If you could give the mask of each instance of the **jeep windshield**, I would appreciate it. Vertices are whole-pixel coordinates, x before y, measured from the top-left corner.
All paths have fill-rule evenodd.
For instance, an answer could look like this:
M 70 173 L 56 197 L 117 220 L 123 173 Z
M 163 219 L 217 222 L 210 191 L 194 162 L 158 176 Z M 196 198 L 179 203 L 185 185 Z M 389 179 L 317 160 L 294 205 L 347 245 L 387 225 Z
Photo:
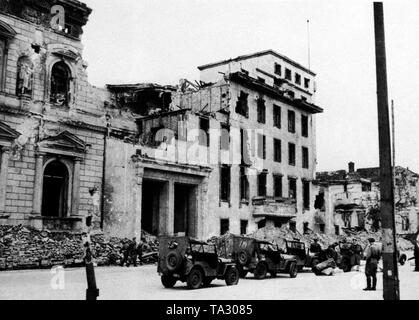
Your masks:
M 270 243 L 259 243 L 259 246 L 260 250 L 265 251 L 269 251 L 274 252 L 278 251 L 278 250 L 277 246 Z
M 215 247 L 216 246 L 205 243 L 191 243 L 191 249 L 193 252 L 212 253 L 216 253 Z

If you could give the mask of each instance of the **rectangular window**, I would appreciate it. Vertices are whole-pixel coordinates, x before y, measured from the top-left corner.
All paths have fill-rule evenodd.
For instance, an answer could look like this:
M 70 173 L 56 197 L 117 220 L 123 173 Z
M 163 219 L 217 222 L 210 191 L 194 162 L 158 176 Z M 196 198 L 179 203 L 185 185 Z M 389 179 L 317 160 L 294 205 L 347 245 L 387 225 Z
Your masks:
M 220 235 L 222 235 L 226 234 L 229 230 L 229 219 L 220 219 Z
M 278 105 L 273 105 L 273 122 L 275 127 L 280 128 L 281 128 L 281 107 L 277 106 Z
M 230 126 L 225 124 L 221 124 L 221 128 L 220 145 L 220 149 L 225 150 L 229 150 L 230 142 Z
M 297 73 L 295 73 L 295 83 L 299 85 L 301 85 L 301 75 Z
M 282 68 L 280 64 L 275 63 L 274 72 L 275 74 L 281 76 L 282 72 Z
M 248 94 L 244 93 L 246 92 L 241 91 L 236 105 L 236 110 L 235 108 L 236 113 L 241 115 L 247 118 L 248 116 Z
M 266 159 L 266 136 L 261 134 L 258 134 L 258 157 L 262 159 Z
M 306 78 L 304 78 L 304 88 L 308 89 L 310 86 L 310 79 Z
M 277 139 L 274 138 L 274 161 L 277 162 L 281 162 L 282 158 L 281 155 L 281 140 Z
M 248 201 L 249 199 L 249 184 L 248 179 L 246 175 L 245 167 L 240 167 L 240 195 L 241 201 Z
M 309 152 L 308 148 L 304 147 L 302 147 L 302 167 L 306 169 L 310 168 L 309 167 Z
M 261 172 L 263 173 L 258 174 L 258 196 L 266 196 L 266 180 L 267 175 L 266 172 Z
M 310 182 L 308 181 L 303 181 L 303 203 L 304 209 L 309 210 L 310 208 Z
M 220 169 L 220 200 L 225 201 L 230 201 L 230 187 L 231 171 L 230 166 L 221 166 Z
M 289 165 L 294 166 L 295 166 L 295 144 L 289 142 L 288 147 Z
M 290 80 L 291 80 L 292 77 L 291 70 L 287 68 L 285 68 L 285 79 Z
M 257 102 L 257 121 L 264 124 L 266 121 L 266 113 L 265 100 L 261 99 L 258 99 Z
M 248 220 L 240 220 L 240 234 L 242 235 L 246 235 L 247 233 L 248 224 Z
M 282 175 L 275 175 L 273 176 L 274 184 L 274 197 L 282 197 Z
M 209 146 L 210 142 L 209 131 L 210 126 L 210 122 L 208 118 L 200 117 L 199 120 L 199 126 L 200 130 L 199 135 L 199 144 L 203 146 Z
M 295 113 L 294 111 L 288 110 L 288 131 L 291 133 L 295 133 Z
M 308 137 L 308 116 L 304 115 L 302 115 L 301 120 L 302 132 L 302 136 L 304 137 Z
M 281 87 L 283 85 L 284 81 L 283 79 L 279 78 L 274 78 L 274 86 Z
M 296 199 L 297 197 L 296 179 L 294 178 L 289 178 L 289 198 Z

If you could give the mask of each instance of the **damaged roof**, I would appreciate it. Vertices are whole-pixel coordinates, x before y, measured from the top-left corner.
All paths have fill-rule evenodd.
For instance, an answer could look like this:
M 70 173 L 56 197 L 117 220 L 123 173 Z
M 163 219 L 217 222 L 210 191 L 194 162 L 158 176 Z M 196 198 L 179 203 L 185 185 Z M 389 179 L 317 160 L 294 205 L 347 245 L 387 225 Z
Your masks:
M 373 167 L 369 168 L 361 168 L 357 170 L 361 177 L 370 179 L 373 182 L 379 182 L 380 180 L 380 168 L 378 167 Z M 406 173 L 411 175 L 414 177 L 419 178 L 419 174 L 416 173 L 412 171 L 408 168 L 405 168 L 400 166 L 396 166 L 395 171 L 396 171 L 396 175 L 402 173 Z
M 151 83 L 138 83 L 136 84 L 118 84 L 114 85 L 112 84 L 108 84 L 107 83 L 106 88 L 112 91 L 133 91 L 152 90 L 173 91 L 177 91 L 177 86 L 167 85 L 162 85 Z
M 267 50 L 258 52 L 250 54 L 244 55 L 239 56 L 235 58 L 232 58 L 204 65 L 198 66 L 198 69 L 201 71 L 210 68 L 229 63 L 230 62 L 235 62 L 239 61 L 253 58 L 265 55 L 272 55 L 283 60 L 291 65 L 300 69 L 308 73 L 313 76 L 317 75 L 312 71 L 293 60 L 285 56 L 278 53 L 271 49 Z

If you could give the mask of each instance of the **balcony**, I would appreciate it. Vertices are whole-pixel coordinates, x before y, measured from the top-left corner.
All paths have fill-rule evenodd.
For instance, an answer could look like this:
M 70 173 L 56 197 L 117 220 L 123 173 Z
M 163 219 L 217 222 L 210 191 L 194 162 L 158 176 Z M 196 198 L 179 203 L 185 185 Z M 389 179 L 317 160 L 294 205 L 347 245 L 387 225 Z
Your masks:
M 297 210 L 296 203 L 295 199 L 287 198 L 260 197 L 255 197 L 252 199 L 253 209 L 252 214 L 256 217 L 260 216 L 265 216 L 287 218 L 294 218 L 297 214 Z

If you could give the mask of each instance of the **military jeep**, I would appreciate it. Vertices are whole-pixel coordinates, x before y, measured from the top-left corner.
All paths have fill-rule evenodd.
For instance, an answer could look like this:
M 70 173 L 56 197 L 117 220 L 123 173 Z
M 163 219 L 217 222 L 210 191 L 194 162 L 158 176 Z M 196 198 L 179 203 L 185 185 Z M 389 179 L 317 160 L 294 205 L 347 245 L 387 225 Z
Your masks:
M 236 263 L 241 277 L 245 277 L 249 271 L 254 274 L 255 279 L 264 279 L 268 272 L 273 278 L 279 273 L 288 273 L 291 278 L 295 278 L 298 272 L 297 265 L 297 261 L 294 256 L 284 254 L 277 245 L 270 242 L 259 240 L 253 238 L 241 236 L 231 235 L 231 238 L 229 239 L 230 245 L 226 247 L 226 255 L 232 258 Z M 220 245 L 220 241 L 217 245 Z
M 286 240 L 286 253 L 289 255 L 294 255 L 297 261 L 297 266 L 299 271 L 303 270 L 304 267 L 309 267 L 311 268 L 318 264 L 320 261 L 319 253 L 311 253 L 308 248 L 306 249 L 305 243 L 298 241 L 294 241 Z
M 220 258 L 217 253 L 217 249 L 215 245 L 183 236 L 161 236 L 159 239 L 159 247 L 158 272 L 161 277 L 161 281 L 164 287 L 171 288 L 175 285 L 177 281 L 186 282 L 189 289 L 197 289 L 203 286 L 209 286 L 214 279 L 224 279 L 227 285 L 236 285 L 239 280 L 239 273 L 234 262 L 227 259 Z

